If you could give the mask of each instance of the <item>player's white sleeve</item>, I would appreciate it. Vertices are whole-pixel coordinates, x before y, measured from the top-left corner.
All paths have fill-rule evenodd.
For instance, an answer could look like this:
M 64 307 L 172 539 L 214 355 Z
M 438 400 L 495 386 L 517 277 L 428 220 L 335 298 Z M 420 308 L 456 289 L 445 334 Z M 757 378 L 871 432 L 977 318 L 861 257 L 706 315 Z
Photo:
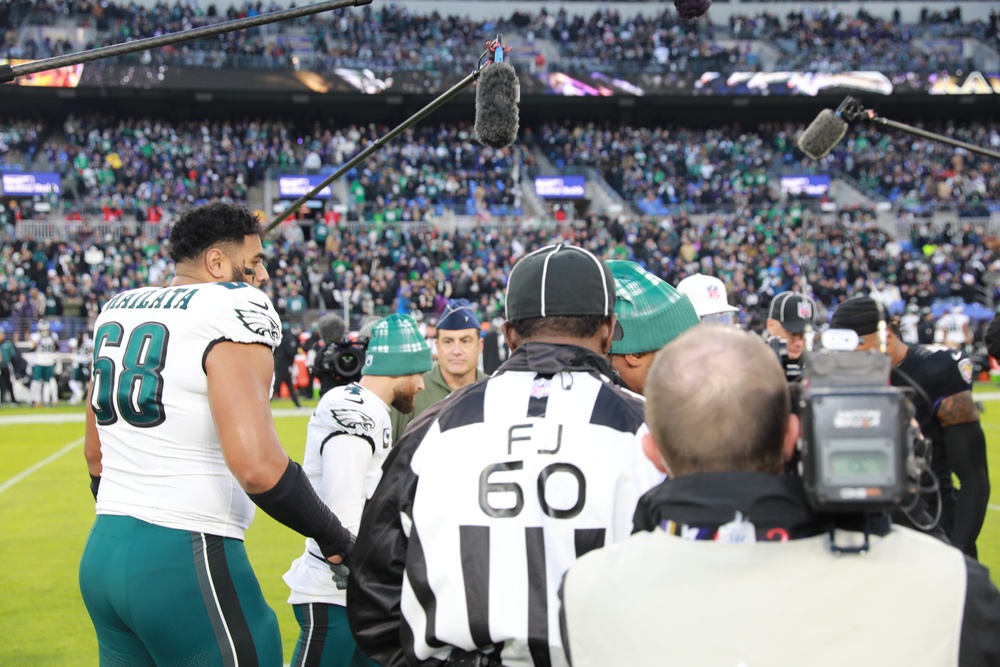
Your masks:
M 244 283 L 218 283 L 209 286 L 211 298 L 201 302 L 205 323 L 210 329 L 210 334 L 214 340 L 227 340 L 240 343 L 260 343 L 275 349 L 281 339 L 281 326 L 280 319 L 267 295 L 258 289 Z
M 323 486 L 320 495 L 333 512 L 350 531 L 356 534 L 361 520 L 361 516 L 366 500 L 366 484 L 368 465 L 372 458 L 370 443 L 358 436 L 345 434 L 335 436 L 326 442 L 321 455 L 323 471 Z

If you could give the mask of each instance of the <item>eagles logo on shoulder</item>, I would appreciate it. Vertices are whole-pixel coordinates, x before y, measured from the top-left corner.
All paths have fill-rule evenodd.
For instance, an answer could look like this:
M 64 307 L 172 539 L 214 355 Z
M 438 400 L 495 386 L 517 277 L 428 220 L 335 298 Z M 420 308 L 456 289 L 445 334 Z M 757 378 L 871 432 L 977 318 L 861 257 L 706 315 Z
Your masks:
M 374 429 L 376 425 L 374 421 L 366 414 L 359 410 L 351 408 L 338 408 L 331 410 L 331 414 L 337 423 L 350 432 L 356 433 L 360 435 L 366 434 Z
M 278 342 L 281 337 L 277 322 L 273 319 L 265 312 L 253 309 L 235 309 L 237 316 L 245 328 L 257 335 L 269 337 L 273 341 Z

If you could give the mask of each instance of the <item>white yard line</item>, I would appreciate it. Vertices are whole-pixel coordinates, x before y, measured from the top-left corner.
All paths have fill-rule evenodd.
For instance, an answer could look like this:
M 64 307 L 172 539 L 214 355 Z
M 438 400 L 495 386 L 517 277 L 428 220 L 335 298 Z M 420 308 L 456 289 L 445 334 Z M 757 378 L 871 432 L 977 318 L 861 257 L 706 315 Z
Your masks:
M 7 425 L 28 424 L 84 423 L 84 413 L 42 413 L 3 416 L 0 413 L 0 427 Z M 280 417 L 308 416 L 312 414 L 313 407 L 304 407 L 299 409 L 293 408 L 281 408 L 272 410 L 273 417 Z M 996 394 L 999 399 L 1000 394 Z
M 84 415 L 81 413 L 57 413 L 51 414 L 41 413 L 16 415 L 0 416 L 0 426 L 11 425 L 36 424 L 79 423 L 84 423 Z
M 16 484 L 41 468 L 58 459 L 84 442 L 84 438 L 81 437 L 68 444 L 58 451 L 39 462 L 22 472 L 16 475 L 0 485 L 0 494 L 1 494 Z

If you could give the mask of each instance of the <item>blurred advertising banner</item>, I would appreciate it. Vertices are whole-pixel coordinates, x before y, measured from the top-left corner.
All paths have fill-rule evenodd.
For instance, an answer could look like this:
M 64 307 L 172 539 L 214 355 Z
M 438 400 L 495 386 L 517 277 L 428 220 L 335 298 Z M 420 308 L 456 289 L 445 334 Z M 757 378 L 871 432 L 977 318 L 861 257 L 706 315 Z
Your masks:
M 4 196 L 23 197 L 32 197 L 36 195 L 61 194 L 61 178 L 58 173 L 50 172 L 4 172 L 0 177 L 0 182 Z
M 23 76 L 14 80 L 14 85 L 37 87 L 64 88 L 75 88 L 79 86 L 84 69 L 84 64 L 74 65 Z M 27 64 L 36 61 L 17 59 L 0 59 L 0 63 L 5 63 L 14 66 Z
M 533 73 L 519 72 L 521 95 L 576 97 L 805 96 L 856 94 L 880 96 L 897 95 L 1000 95 L 1000 72 L 934 73 L 859 71 L 828 73 L 787 71 L 677 72 L 615 73 L 600 71 L 562 71 L 554 70 Z M 112 61 L 98 61 L 71 75 L 51 73 L 53 83 L 32 85 L 77 85 L 82 87 L 131 88 L 219 91 L 288 92 L 319 95 L 360 93 L 365 95 L 440 94 L 462 80 L 463 74 L 430 71 L 367 69 L 336 67 L 308 70 L 240 69 L 237 76 L 220 76 L 220 68 L 177 66 L 166 64 L 118 64 Z M 463 94 L 473 95 L 475 88 L 471 85 Z
M 279 198 L 286 199 L 297 199 L 309 192 L 323 181 L 326 176 L 318 175 L 280 175 L 278 179 Z M 314 197 L 317 199 L 329 199 L 331 196 L 330 186 L 326 186 Z

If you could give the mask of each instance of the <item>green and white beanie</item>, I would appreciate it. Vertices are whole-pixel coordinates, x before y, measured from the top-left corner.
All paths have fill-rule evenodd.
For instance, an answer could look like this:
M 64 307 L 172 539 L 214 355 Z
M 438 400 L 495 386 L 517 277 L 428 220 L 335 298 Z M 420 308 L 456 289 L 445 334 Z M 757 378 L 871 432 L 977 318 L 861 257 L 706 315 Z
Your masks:
M 371 337 L 368 344 L 362 375 L 393 377 L 425 373 L 432 368 L 432 353 L 428 344 L 420 333 L 416 321 L 408 315 L 392 314 L 378 321 L 371 329 Z
M 612 341 L 611 354 L 632 354 L 657 351 L 688 329 L 698 324 L 700 320 L 689 298 L 664 281 L 633 262 L 622 260 L 608 260 L 607 264 L 614 278 L 616 296 L 615 309 L 623 334 L 620 340 Z

